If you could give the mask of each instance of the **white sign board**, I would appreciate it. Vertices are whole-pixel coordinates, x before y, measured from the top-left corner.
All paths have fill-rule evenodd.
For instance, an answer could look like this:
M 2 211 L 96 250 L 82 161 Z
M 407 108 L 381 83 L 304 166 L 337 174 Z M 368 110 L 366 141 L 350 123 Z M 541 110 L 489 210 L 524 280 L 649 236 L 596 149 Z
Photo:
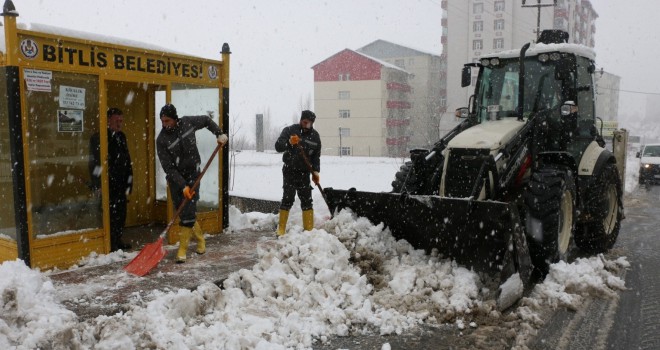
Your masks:
M 48 71 L 32 69 L 24 69 L 23 71 L 25 80 L 27 85 L 27 90 L 32 91 L 51 92 L 52 71 Z
M 85 109 L 85 89 L 83 88 L 73 87 L 61 85 L 59 91 L 59 103 L 60 107 L 64 108 Z

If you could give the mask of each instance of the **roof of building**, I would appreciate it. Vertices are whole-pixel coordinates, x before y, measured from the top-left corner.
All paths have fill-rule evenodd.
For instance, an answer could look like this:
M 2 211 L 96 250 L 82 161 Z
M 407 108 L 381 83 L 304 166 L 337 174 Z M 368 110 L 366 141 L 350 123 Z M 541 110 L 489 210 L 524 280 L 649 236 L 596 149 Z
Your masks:
M 374 57 L 368 55 L 360 52 L 349 49 L 345 49 L 340 51 L 320 62 L 311 67 L 314 69 L 318 66 L 330 60 L 343 53 L 350 52 L 362 56 L 379 64 L 382 66 L 393 69 L 408 73 L 407 71 L 395 65 Z
M 439 57 L 440 55 L 393 43 L 382 39 L 378 39 L 373 42 L 362 47 L 355 51 L 360 52 L 366 53 L 366 54 L 383 58 L 416 56 L 427 55 Z

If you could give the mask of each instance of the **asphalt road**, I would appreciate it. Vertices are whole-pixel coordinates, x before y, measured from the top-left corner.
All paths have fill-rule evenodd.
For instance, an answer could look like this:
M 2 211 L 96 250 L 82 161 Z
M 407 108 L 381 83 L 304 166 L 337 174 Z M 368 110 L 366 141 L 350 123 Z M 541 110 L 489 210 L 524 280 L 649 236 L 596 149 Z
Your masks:
M 623 222 L 615 247 L 607 255 L 609 259 L 624 255 L 632 266 L 620 275 L 625 279 L 627 289 L 619 294 L 619 298 L 586 298 L 577 310 L 560 309 L 547 311 L 543 316 L 544 326 L 521 348 L 536 349 L 564 349 L 607 350 L 660 349 L 660 185 L 639 189 L 627 197 L 625 202 L 626 218 Z M 510 349 L 514 344 L 511 334 L 511 325 L 502 323 L 481 326 L 478 332 L 463 333 L 450 326 L 431 327 L 427 325 L 401 335 L 390 336 L 364 335 L 330 339 L 329 343 L 317 345 L 314 349 L 381 349 L 383 344 L 388 343 L 394 349 Z
M 621 248 L 631 264 L 631 268 L 626 272 L 626 285 L 629 289 L 622 293 L 618 308 L 614 318 L 614 323 L 609 333 L 606 349 L 660 349 L 660 238 L 660 186 L 641 188 L 631 196 L 629 207 L 626 212 L 627 218 L 622 229 L 623 233 L 619 238 L 617 245 Z

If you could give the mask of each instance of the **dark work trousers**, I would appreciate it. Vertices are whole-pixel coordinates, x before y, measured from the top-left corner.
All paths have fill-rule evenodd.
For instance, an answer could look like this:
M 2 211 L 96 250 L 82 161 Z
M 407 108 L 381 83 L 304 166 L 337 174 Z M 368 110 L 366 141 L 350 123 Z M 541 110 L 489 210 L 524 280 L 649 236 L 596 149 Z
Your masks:
M 187 203 L 182 211 L 179 216 L 180 220 L 179 225 L 192 228 L 196 221 L 196 205 L 199 199 L 199 189 L 197 189 L 195 194 L 192 199 L 192 200 Z M 170 190 L 172 198 L 175 214 L 185 197 L 183 194 L 183 188 L 180 188 L 174 184 L 170 183 Z
M 301 208 L 303 211 L 313 209 L 312 194 L 312 188 L 310 182 L 310 172 L 289 172 L 283 170 L 283 194 L 280 209 L 288 211 L 293 205 L 296 193 L 297 193 L 301 203 Z
M 110 198 L 110 224 L 111 246 L 111 251 L 115 251 L 119 249 L 118 247 L 121 242 L 127 214 L 127 197 L 125 193 L 120 191 L 118 194 L 113 192 Z

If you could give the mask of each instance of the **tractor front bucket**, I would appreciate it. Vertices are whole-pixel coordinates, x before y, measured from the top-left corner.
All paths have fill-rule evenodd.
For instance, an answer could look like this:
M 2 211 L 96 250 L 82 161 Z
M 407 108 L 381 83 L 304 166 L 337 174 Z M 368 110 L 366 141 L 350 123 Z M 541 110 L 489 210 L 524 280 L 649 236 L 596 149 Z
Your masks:
M 365 217 L 375 224 L 384 223 L 390 230 L 395 238 L 407 240 L 413 247 L 430 251 L 435 247 L 443 257 L 449 258 L 466 267 L 479 272 L 488 273 L 504 282 L 516 272 L 520 273 L 520 278 L 525 286 L 530 280 L 532 267 L 524 232 L 518 212 L 514 204 L 494 201 L 483 201 L 435 196 L 386 193 L 361 192 L 354 189 L 344 190 L 326 189 L 327 202 L 333 214 L 346 207 L 358 216 Z

